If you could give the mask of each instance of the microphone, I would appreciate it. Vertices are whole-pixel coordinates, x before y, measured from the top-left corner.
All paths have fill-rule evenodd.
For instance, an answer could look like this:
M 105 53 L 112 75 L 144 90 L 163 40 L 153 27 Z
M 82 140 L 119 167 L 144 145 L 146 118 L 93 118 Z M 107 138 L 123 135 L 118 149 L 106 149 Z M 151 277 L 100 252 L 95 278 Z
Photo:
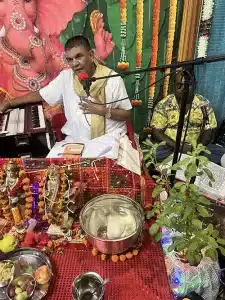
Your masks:
M 83 72 L 78 74 L 78 79 L 82 85 L 88 97 L 90 96 L 90 89 L 92 82 L 89 77 L 87 73 Z

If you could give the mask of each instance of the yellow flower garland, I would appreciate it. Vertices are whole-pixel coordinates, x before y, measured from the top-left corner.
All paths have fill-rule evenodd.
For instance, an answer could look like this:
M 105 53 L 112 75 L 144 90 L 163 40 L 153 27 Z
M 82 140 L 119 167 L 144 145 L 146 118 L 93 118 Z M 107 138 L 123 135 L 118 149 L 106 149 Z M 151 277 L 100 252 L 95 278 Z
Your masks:
M 175 29 L 176 23 L 177 5 L 177 0 L 170 0 L 169 20 L 168 34 L 167 47 L 166 60 L 166 64 L 170 64 L 172 60 L 173 49 L 174 41 Z M 168 76 L 165 78 L 163 91 L 163 96 L 166 97 L 168 92 L 169 82 L 169 76 Z M 166 75 L 170 73 L 170 69 L 166 69 L 165 74 Z
M 144 4 L 144 0 L 137 0 L 136 15 L 136 68 L 137 70 L 141 68 L 142 64 L 143 41 L 143 22 Z M 135 85 L 135 99 L 131 101 L 133 106 L 138 106 L 142 105 L 142 101 L 139 98 L 139 92 L 140 78 L 140 74 L 138 73 L 136 74 L 135 75 L 136 82 Z

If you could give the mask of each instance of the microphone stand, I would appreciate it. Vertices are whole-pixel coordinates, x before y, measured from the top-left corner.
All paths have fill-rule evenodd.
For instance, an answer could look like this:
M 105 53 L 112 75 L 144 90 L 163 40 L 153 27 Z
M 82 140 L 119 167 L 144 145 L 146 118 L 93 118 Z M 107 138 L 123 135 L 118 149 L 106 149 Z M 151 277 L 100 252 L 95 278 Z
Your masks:
M 197 65 L 201 65 L 205 63 L 210 63 L 214 62 L 223 61 L 225 60 L 225 54 L 220 54 L 222 55 L 209 56 L 205 58 L 199 58 L 192 60 L 185 61 L 169 64 L 148 68 L 136 70 L 134 71 L 128 71 L 123 73 L 119 73 L 107 76 L 100 77 L 96 78 L 97 77 L 92 77 L 88 79 L 89 83 L 98 80 L 102 79 L 106 79 L 116 77 L 118 76 L 123 77 L 136 74 L 139 73 L 145 73 L 158 70 L 163 71 L 167 68 L 171 68 L 174 69 L 183 67 L 184 68 L 187 66 L 191 66 L 193 67 Z M 189 81 L 187 77 L 189 73 L 184 71 L 184 75 L 186 73 L 185 77 L 184 88 L 183 98 L 181 104 L 180 113 L 177 132 L 176 140 L 173 159 L 172 165 L 173 165 L 177 162 L 178 158 L 182 135 L 185 116 L 186 105 L 189 95 Z M 171 186 L 175 185 L 174 184 L 175 179 L 176 171 L 174 171 L 171 177 L 172 177 L 171 182 Z
M 184 79 L 184 86 L 181 101 L 180 108 L 180 112 L 178 124 L 176 139 L 174 150 L 173 160 L 172 161 L 172 165 L 174 165 L 178 160 L 178 156 L 180 151 L 180 147 L 182 150 L 182 136 L 184 123 L 186 110 L 186 106 L 188 102 L 190 96 L 194 96 L 194 94 L 190 89 L 190 80 L 191 78 L 189 74 L 186 70 L 183 71 Z M 171 172 L 170 183 L 171 187 L 173 187 L 175 179 L 176 174 L 176 170 L 172 170 Z M 192 97 L 191 102 L 192 103 L 194 97 Z

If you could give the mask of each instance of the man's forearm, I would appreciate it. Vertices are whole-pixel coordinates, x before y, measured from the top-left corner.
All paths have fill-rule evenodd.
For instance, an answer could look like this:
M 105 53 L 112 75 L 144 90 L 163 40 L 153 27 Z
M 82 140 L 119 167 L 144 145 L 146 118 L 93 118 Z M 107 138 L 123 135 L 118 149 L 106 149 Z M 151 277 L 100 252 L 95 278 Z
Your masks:
M 204 131 L 204 132 L 198 141 L 198 143 L 200 143 L 206 146 L 207 145 L 213 141 L 214 137 L 214 133 L 212 129 L 211 129 Z
M 121 121 L 127 121 L 131 119 L 132 111 L 132 110 L 116 109 L 111 109 L 111 119 Z M 105 116 L 108 112 L 108 108 L 105 108 L 104 113 Z
M 11 108 L 16 107 L 23 106 L 21 105 L 28 104 L 37 103 L 43 101 L 43 100 L 39 92 L 38 91 L 36 92 L 32 92 L 23 96 L 15 98 L 10 101 L 9 105 Z
M 162 142 L 162 141 L 166 142 L 166 144 L 170 147 L 174 149 L 175 145 L 175 142 L 169 137 L 161 130 L 153 128 L 152 132 L 153 138 L 156 142 Z

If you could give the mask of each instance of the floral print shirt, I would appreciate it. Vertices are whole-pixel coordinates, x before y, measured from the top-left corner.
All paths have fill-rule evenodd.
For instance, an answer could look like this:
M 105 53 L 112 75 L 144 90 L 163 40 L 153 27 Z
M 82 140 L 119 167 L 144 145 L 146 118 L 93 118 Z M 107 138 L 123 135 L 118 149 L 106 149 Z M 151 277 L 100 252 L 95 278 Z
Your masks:
M 165 134 L 175 141 L 176 139 L 177 130 L 179 118 L 180 109 L 174 94 L 170 94 L 159 102 L 154 109 L 151 125 L 152 128 L 163 130 Z M 208 100 L 202 96 L 198 94 L 196 94 L 193 101 L 187 133 L 185 142 L 190 144 L 195 147 L 200 136 L 202 130 L 203 124 L 203 111 L 202 107 L 204 107 L 204 111 L 207 113 L 207 118 L 204 130 L 217 128 L 217 123 L 213 109 Z M 185 116 L 184 126 L 183 131 L 183 136 L 186 129 L 187 123 L 188 111 Z

